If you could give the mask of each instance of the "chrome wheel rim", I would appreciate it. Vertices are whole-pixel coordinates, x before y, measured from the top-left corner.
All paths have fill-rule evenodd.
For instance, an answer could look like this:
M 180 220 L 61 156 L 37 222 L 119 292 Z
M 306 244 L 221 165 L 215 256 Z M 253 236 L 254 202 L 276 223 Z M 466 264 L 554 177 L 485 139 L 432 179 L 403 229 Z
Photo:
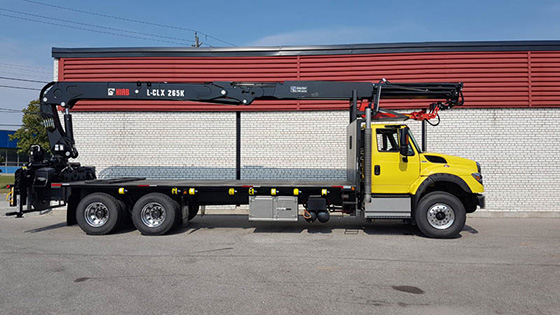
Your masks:
M 449 205 L 441 203 L 436 203 L 428 210 L 427 214 L 427 218 L 428 222 L 433 228 L 441 230 L 446 229 L 452 226 L 455 219 L 455 215 L 453 209 Z
M 153 228 L 158 227 L 165 221 L 166 217 L 166 212 L 164 207 L 160 203 L 152 202 L 147 204 L 142 208 L 141 213 L 141 219 L 143 224 L 148 227 Z
M 100 227 L 106 224 L 109 219 L 109 211 L 106 205 L 100 202 L 95 202 L 88 204 L 84 212 L 84 218 L 87 224 L 93 227 Z

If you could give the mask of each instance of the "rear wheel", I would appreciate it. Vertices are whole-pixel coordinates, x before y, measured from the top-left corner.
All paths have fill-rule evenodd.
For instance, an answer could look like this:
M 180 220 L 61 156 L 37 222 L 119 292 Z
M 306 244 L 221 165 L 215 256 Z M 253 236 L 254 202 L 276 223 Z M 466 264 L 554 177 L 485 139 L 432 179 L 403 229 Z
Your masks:
M 93 235 L 103 235 L 112 232 L 118 225 L 120 221 L 122 212 L 121 207 L 117 199 L 110 195 L 105 193 L 92 193 L 83 198 L 76 207 L 76 219 L 79 226 L 86 234 Z
M 150 193 L 140 198 L 135 204 L 132 211 L 132 220 L 136 228 L 144 235 L 161 235 L 166 233 L 175 226 L 177 216 L 180 216 L 179 210 L 180 208 L 179 203 L 168 196 L 160 193 Z
M 434 238 L 450 238 L 457 237 L 465 225 L 466 217 L 465 207 L 459 199 L 453 195 L 445 192 L 433 192 L 422 197 L 415 211 L 415 220 L 420 231 L 426 236 Z

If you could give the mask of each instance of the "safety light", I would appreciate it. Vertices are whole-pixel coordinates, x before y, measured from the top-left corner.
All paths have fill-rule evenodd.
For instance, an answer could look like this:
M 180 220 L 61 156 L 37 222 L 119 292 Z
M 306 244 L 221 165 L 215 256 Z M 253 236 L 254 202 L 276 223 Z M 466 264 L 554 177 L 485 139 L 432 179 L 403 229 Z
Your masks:
M 483 178 L 481 174 L 479 173 L 472 173 L 473 178 L 482 185 L 483 185 Z

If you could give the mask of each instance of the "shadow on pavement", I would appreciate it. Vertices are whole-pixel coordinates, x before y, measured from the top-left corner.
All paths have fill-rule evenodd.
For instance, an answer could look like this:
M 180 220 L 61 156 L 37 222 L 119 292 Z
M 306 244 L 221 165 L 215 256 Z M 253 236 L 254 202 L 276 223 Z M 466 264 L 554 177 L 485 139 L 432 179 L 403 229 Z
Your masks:
M 192 234 L 202 230 L 221 229 L 242 229 L 247 230 L 252 229 L 252 233 L 288 233 L 299 234 L 303 233 L 316 234 L 330 234 L 340 229 L 346 235 L 357 235 L 363 233 L 370 235 L 401 235 L 425 237 L 417 228 L 399 220 L 393 220 L 377 221 L 370 223 L 364 222 L 358 219 L 349 217 L 332 216 L 328 223 L 321 223 L 317 221 L 313 223 L 309 223 L 301 219 L 297 222 L 249 222 L 246 214 L 210 214 L 202 217 L 198 216 L 191 221 L 187 226 L 175 229 L 169 232 L 168 235 L 185 234 Z M 67 226 L 66 222 L 61 222 L 55 224 L 25 231 L 25 233 L 38 233 L 62 228 Z M 132 232 L 136 230 L 132 223 L 128 222 L 110 234 L 124 234 Z M 461 232 L 476 235 L 479 231 L 466 224 Z M 460 234 L 457 238 L 461 238 Z
M 478 234 L 479 232 L 479 231 L 468 225 L 465 225 L 462 231 L 463 232 L 467 232 L 471 234 Z
M 63 222 L 59 223 L 43 227 L 29 230 L 25 231 L 25 233 L 37 233 L 52 230 L 60 228 L 65 227 L 67 226 L 66 222 Z
M 388 221 L 367 223 L 355 218 L 332 216 L 328 223 L 320 223 L 318 222 L 310 223 L 300 220 L 297 222 L 252 222 L 248 221 L 247 215 L 215 214 L 195 218 L 185 227 L 173 230 L 170 234 L 180 234 L 184 233 L 191 234 L 203 230 L 228 228 L 245 229 L 253 229 L 253 233 L 290 233 L 299 234 L 303 233 L 318 234 L 328 234 L 332 233 L 336 230 L 342 230 L 347 235 L 357 235 L 361 231 L 369 235 L 414 235 L 421 236 L 421 234 L 413 227 L 400 221 Z

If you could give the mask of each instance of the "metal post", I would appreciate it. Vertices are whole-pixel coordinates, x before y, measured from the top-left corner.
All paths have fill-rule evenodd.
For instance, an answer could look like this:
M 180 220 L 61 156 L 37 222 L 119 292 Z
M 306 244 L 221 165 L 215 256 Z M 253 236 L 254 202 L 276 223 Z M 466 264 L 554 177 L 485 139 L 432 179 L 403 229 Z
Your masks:
M 241 179 L 241 112 L 237 110 L 236 115 L 236 179 L 239 180 Z
M 373 113 L 374 115 L 378 113 L 379 109 L 379 104 L 381 96 L 382 86 L 383 85 L 379 84 L 378 87 L 376 95 L 374 98 L 374 104 Z
M 426 152 L 427 150 L 427 122 L 426 120 L 422 120 L 422 148 L 421 148 L 423 152 Z
M 365 203 L 371 203 L 371 163 L 372 139 L 371 116 L 371 108 L 368 106 L 365 111 L 366 119 L 365 137 L 364 146 L 364 174 L 365 180 L 364 187 L 365 191 L 364 198 Z
M 357 90 L 352 90 L 352 98 L 350 106 L 350 123 L 357 119 Z

